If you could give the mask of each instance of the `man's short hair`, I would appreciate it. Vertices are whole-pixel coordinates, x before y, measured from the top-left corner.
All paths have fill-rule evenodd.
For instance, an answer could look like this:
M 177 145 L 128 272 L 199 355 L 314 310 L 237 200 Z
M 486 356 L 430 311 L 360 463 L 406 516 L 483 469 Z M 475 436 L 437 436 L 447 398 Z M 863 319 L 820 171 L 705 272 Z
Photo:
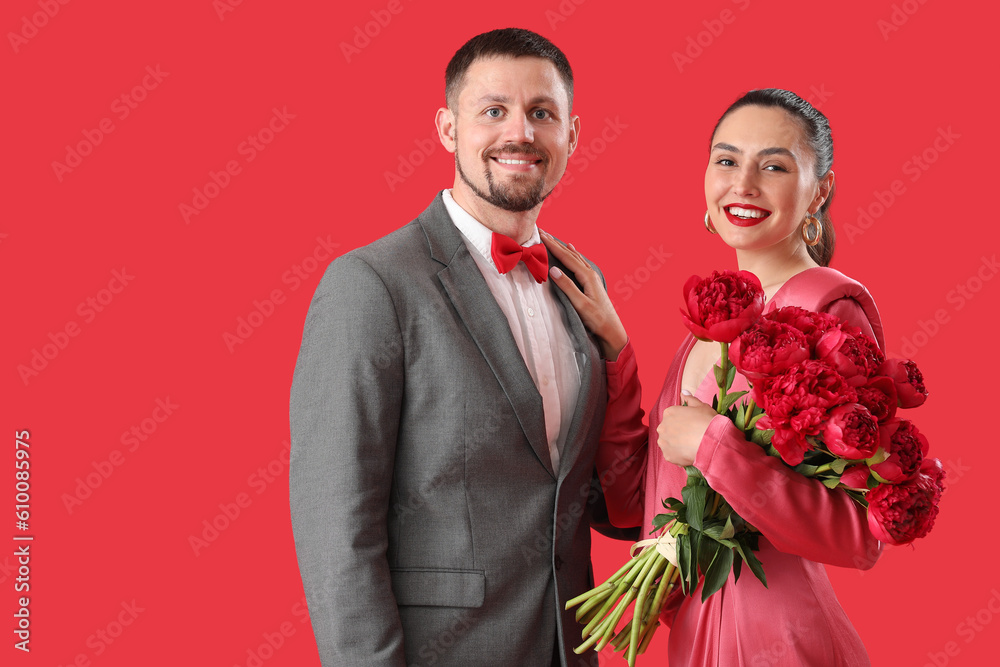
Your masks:
M 450 60 L 445 72 L 446 100 L 449 108 L 455 110 L 458 96 L 463 85 L 466 72 L 473 63 L 480 59 L 499 57 L 515 58 L 520 57 L 536 57 L 546 59 L 553 63 L 561 77 L 567 90 L 570 110 L 572 109 L 573 93 L 573 74 L 568 60 L 562 51 L 546 38 L 529 30 L 514 28 L 506 28 L 491 31 L 475 36 L 463 45 Z

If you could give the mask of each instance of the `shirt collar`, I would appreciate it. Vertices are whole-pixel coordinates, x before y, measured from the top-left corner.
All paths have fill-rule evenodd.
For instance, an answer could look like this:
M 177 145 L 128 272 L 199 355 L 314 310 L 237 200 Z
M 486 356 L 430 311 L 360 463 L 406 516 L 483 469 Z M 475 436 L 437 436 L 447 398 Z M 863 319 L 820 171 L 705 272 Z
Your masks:
M 486 259 L 490 266 L 496 270 L 496 266 L 493 260 L 491 251 L 492 243 L 492 231 L 477 220 L 457 203 L 452 197 L 450 188 L 442 192 L 442 198 L 453 223 L 474 248 Z M 536 225 L 528 242 L 523 245 L 529 247 L 541 242 L 539 233 Z

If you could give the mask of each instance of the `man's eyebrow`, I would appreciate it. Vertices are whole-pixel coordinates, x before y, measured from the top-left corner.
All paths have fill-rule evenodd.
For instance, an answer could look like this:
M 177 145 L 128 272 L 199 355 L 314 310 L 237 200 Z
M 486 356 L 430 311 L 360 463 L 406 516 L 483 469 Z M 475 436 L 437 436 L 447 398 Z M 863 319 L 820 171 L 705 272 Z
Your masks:
M 480 98 L 477 102 L 484 103 L 482 102 L 509 104 L 511 99 L 503 95 L 495 94 L 487 94 Z
M 488 103 L 509 104 L 513 101 L 509 97 L 499 94 L 487 94 L 477 100 L 478 103 Z M 530 105 L 546 104 L 551 105 L 555 105 L 556 103 L 555 99 L 549 96 L 538 96 L 528 101 Z

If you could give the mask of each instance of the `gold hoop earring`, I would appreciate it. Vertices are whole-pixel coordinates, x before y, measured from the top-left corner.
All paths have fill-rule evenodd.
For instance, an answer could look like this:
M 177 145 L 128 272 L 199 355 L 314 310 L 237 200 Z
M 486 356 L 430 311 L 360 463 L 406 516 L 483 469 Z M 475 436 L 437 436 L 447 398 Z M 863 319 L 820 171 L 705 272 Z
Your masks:
M 712 234 L 718 234 L 717 230 L 715 229 L 713 225 L 708 211 L 707 210 L 704 219 L 705 226 L 708 232 Z
M 805 219 L 801 228 L 801 232 L 804 242 L 811 247 L 816 246 L 822 239 L 823 231 L 821 222 L 814 216 L 808 215 Z

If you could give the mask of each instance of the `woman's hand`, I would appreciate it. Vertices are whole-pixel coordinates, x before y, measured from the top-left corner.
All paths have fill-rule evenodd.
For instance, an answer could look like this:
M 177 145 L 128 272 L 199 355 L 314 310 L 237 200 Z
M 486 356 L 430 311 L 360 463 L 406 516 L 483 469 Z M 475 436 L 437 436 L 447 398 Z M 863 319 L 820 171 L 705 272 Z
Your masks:
M 710 422 L 717 414 L 713 408 L 686 392 L 682 398 L 687 404 L 668 407 L 664 411 L 662 420 L 657 428 L 658 437 L 657 442 L 666 460 L 681 466 L 693 465 L 698 449 Z
M 583 289 L 582 293 L 573 280 L 557 267 L 551 267 L 549 273 L 552 280 L 565 293 L 580 316 L 584 324 L 600 341 L 605 358 L 610 361 L 615 361 L 629 338 L 598 274 L 584 258 L 572 245 L 565 245 L 544 231 L 539 230 L 542 241 L 553 255 L 575 276 L 576 280 Z

